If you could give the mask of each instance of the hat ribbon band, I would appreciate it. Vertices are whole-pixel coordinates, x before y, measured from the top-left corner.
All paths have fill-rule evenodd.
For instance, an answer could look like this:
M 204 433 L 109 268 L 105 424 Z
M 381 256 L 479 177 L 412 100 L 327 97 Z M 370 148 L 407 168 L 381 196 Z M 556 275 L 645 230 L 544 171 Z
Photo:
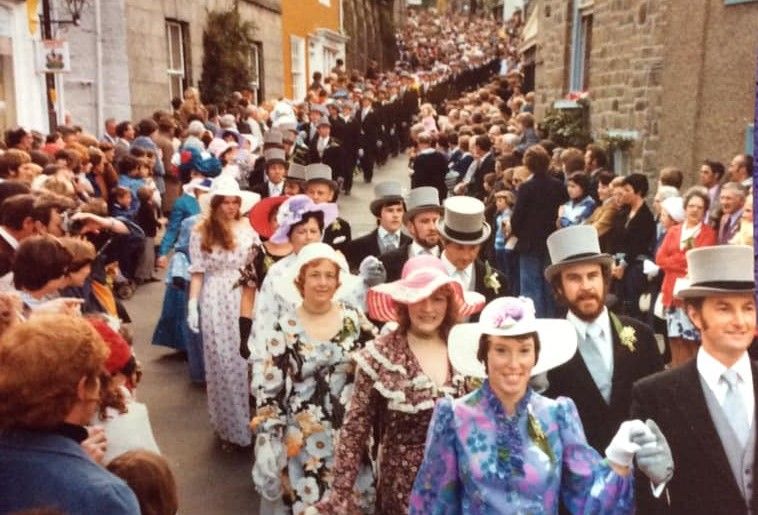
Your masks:
M 600 255 L 599 253 L 593 252 L 584 252 L 586 253 L 582 253 L 571 255 L 566 257 L 561 261 L 566 261 L 579 259 L 595 257 L 599 257 Z
M 713 288 L 729 290 L 751 290 L 755 288 L 755 281 L 703 281 L 705 282 L 694 283 L 690 284 L 690 288 L 702 287 L 707 288 Z
M 458 231 L 450 228 L 446 223 L 444 226 L 445 232 L 448 236 L 454 239 L 465 240 L 475 240 L 483 236 L 485 230 L 482 228 L 477 231 L 471 232 Z

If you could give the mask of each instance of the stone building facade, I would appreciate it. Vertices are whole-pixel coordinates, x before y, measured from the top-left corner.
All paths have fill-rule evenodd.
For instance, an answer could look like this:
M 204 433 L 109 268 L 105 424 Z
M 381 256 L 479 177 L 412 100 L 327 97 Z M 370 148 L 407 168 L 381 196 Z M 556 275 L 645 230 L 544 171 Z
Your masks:
M 536 111 L 538 119 L 562 100 L 572 91 L 588 91 L 590 99 L 589 116 L 591 129 L 596 139 L 609 135 L 636 140 L 630 149 L 616 156 L 616 172 L 623 173 L 640 171 L 654 177 L 663 166 L 676 165 L 686 172 L 690 183 L 696 182 L 698 164 L 706 158 L 728 161 L 736 153 L 743 152 L 749 124 L 753 122 L 755 57 L 758 40 L 758 2 L 727 0 L 693 0 L 685 2 L 674 0 L 531 0 L 522 51 L 533 59 L 535 70 Z
M 69 41 L 72 66 L 72 71 L 64 77 L 60 94 L 73 122 L 100 135 L 104 118 L 139 119 L 149 115 L 157 109 L 168 109 L 172 98 L 181 95 L 186 87 L 198 85 L 202 71 L 203 49 L 202 37 L 208 11 L 229 9 L 236 2 L 242 18 L 255 22 L 257 43 L 251 65 L 258 73 L 258 81 L 254 84 L 260 99 L 280 97 L 283 91 L 281 0 L 185 0 L 181 2 L 170 0 L 97 0 L 87 3 L 79 26 L 62 26 L 59 35 Z M 99 23 L 95 3 L 99 3 L 100 18 Z M 61 11 L 61 0 L 55 0 L 56 7 Z M 98 58 L 98 38 L 101 45 Z

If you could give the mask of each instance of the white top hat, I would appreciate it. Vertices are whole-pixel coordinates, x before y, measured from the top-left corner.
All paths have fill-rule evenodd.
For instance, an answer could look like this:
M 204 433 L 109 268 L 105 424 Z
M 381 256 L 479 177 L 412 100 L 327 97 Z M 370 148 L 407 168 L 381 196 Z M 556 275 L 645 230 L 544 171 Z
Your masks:
M 546 240 L 548 250 L 552 264 L 545 269 L 544 275 L 548 281 L 564 266 L 582 263 L 597 263 L 611 265 L 612 257 L 606 253 L 601 253 L 597 231 L 592 225 L 578 225 L 560 229 L 552 233 Z
M 565 319 L 537 319 L 533 302 L 527 297 L 501 297 L 493 300 L 484 308 L 477 323 L 457 324 L 452 328 L 448 337 L 448 354 L 453 368 L 464 375 L 481 378 L 488 377 L 484 364 L 477 359 L 480 339 L 483 334 L 506 337 L 520 336 L 535 332 L 539 335 L 540 349 L 537 362 L 530 372 L 532 376 L 543 373 L 569 361 L 574 355 L 577 349 L 577 335 L 571 323 Z
M 456 196 L 447 199 L 444 203 L 444 217 L 438 221 L 437 227 L 439 232 L 445 239 L 464 245 L 473 245 L 482 243 L 488 239 L 491 231 L 490 225 L 485 222 L 484 212 L 485 206 L 481 201 L 473 197 L 465 196 Z
M 253 192 L 241 190 L 237 181 L 233 177 L 221 175 L 214 180 L 208 194 L 202 196 L 200 200 L 201 206 L 205 211 L 210 208 L 211 201 L 214 196 L 228 196 L 237 197 L 241 199 L 240 214 L 246 214 L 261 199 L 260 195 Z
M 436 187 L 429 186 L 424 186 L 411 189 L 406 199 L 406 211 L 404 214 L 404 221 L 408 220 L 414 216 L 419 212 L 430 210 L 434 210 L 441 214 L 444 212 L 439 200 L 439 193 Z
M 399 182 L 393 181 L 385 181 L 376 184 L 374 188 L 374 199 L 370 204 L 370 211 L 374 216 L 379 217 L 381 213 L 381 210 L 384 205 L 399 202 L 404 202 L 404 199 L 402 195 L 402 186 Z
M 719 245 L 696 248 L 687 252 L 686 256 L 688 267 L 689 284 L 684 288 L 678 291 L 677 295 L 682 298 L 704 297 L 721 294 L 730 294 L 751 293 L 755 291 L 754 262 L 753 247 L 745 245 Z

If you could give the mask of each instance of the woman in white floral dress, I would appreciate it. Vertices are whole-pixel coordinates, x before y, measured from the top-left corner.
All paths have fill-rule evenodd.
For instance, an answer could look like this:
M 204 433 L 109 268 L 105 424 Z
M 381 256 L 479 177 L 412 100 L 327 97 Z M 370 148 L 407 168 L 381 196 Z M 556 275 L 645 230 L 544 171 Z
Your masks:
M 238 317 L 243 303 L 251 312 L 254 293 L 253 285 L 249 284 L 239 289 L 232 289 L 239 276 L 239 268 L 243 266 L 253 245 L 260 241 L 246 218 L 241 217 L 260 198 L 257 194 L 240 190 L 234 179 L 220 178 L 215 180 L 211 190 L 205 197 L 203 215 L 190 239 L 191 281 L 188 308 L 188 326 L 195 332 L 199 332 L 199 313 L 202 309 L 202 329 L 210 423 L 226 448 L 231 444 L 244 447 L 251 445 L 248 369 L 247 363 L 239 354 Z
M 262 497 L 261 513 L 300 514 L 326 496 L 331 488 L 335 443 L 352 391 L 355 367 L 350 357 L 375 335 L 375 330 L 359 309 L 334 299 L 342 278 L 347 272 L 347 265 L 342 256 L 325 243 L 311 243 L 301 249 L 296 263 L 282 283 L 293 280 L 301 297 L 295 308 L 285 308 L 277 322 L 260 330 L 257 337 L 265 341 L 266 353 L 262 358 L 263 370 L 254 376 L 253 383 L 257 404 L 257 413 L 251 424 L 256 432 L 256 461 L 253 468 L 253 480 Z M 368 512 L 373 511 L 373 478 L 370 467 L 365 465 L 359 473 L 354 490 L 355 500 Z

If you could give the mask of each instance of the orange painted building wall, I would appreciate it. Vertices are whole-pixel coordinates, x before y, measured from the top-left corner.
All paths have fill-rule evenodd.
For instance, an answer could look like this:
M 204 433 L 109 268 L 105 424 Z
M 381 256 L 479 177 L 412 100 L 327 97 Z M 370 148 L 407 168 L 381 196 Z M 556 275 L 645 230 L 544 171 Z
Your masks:
M 291 36 L 298 36 L 304 39 L 305 49 L 305 61 L 306 85 L 311 83 L 311 70 L 308 64 L 309 46 L 308 35 L 320 28 L 325 28 L 340 32 L 340 12 L 341 0 L 282 0 L 282 33 L 283 41 L 282 45 L 284 72 L 284 95 L 292 99 L 293 93 Z

